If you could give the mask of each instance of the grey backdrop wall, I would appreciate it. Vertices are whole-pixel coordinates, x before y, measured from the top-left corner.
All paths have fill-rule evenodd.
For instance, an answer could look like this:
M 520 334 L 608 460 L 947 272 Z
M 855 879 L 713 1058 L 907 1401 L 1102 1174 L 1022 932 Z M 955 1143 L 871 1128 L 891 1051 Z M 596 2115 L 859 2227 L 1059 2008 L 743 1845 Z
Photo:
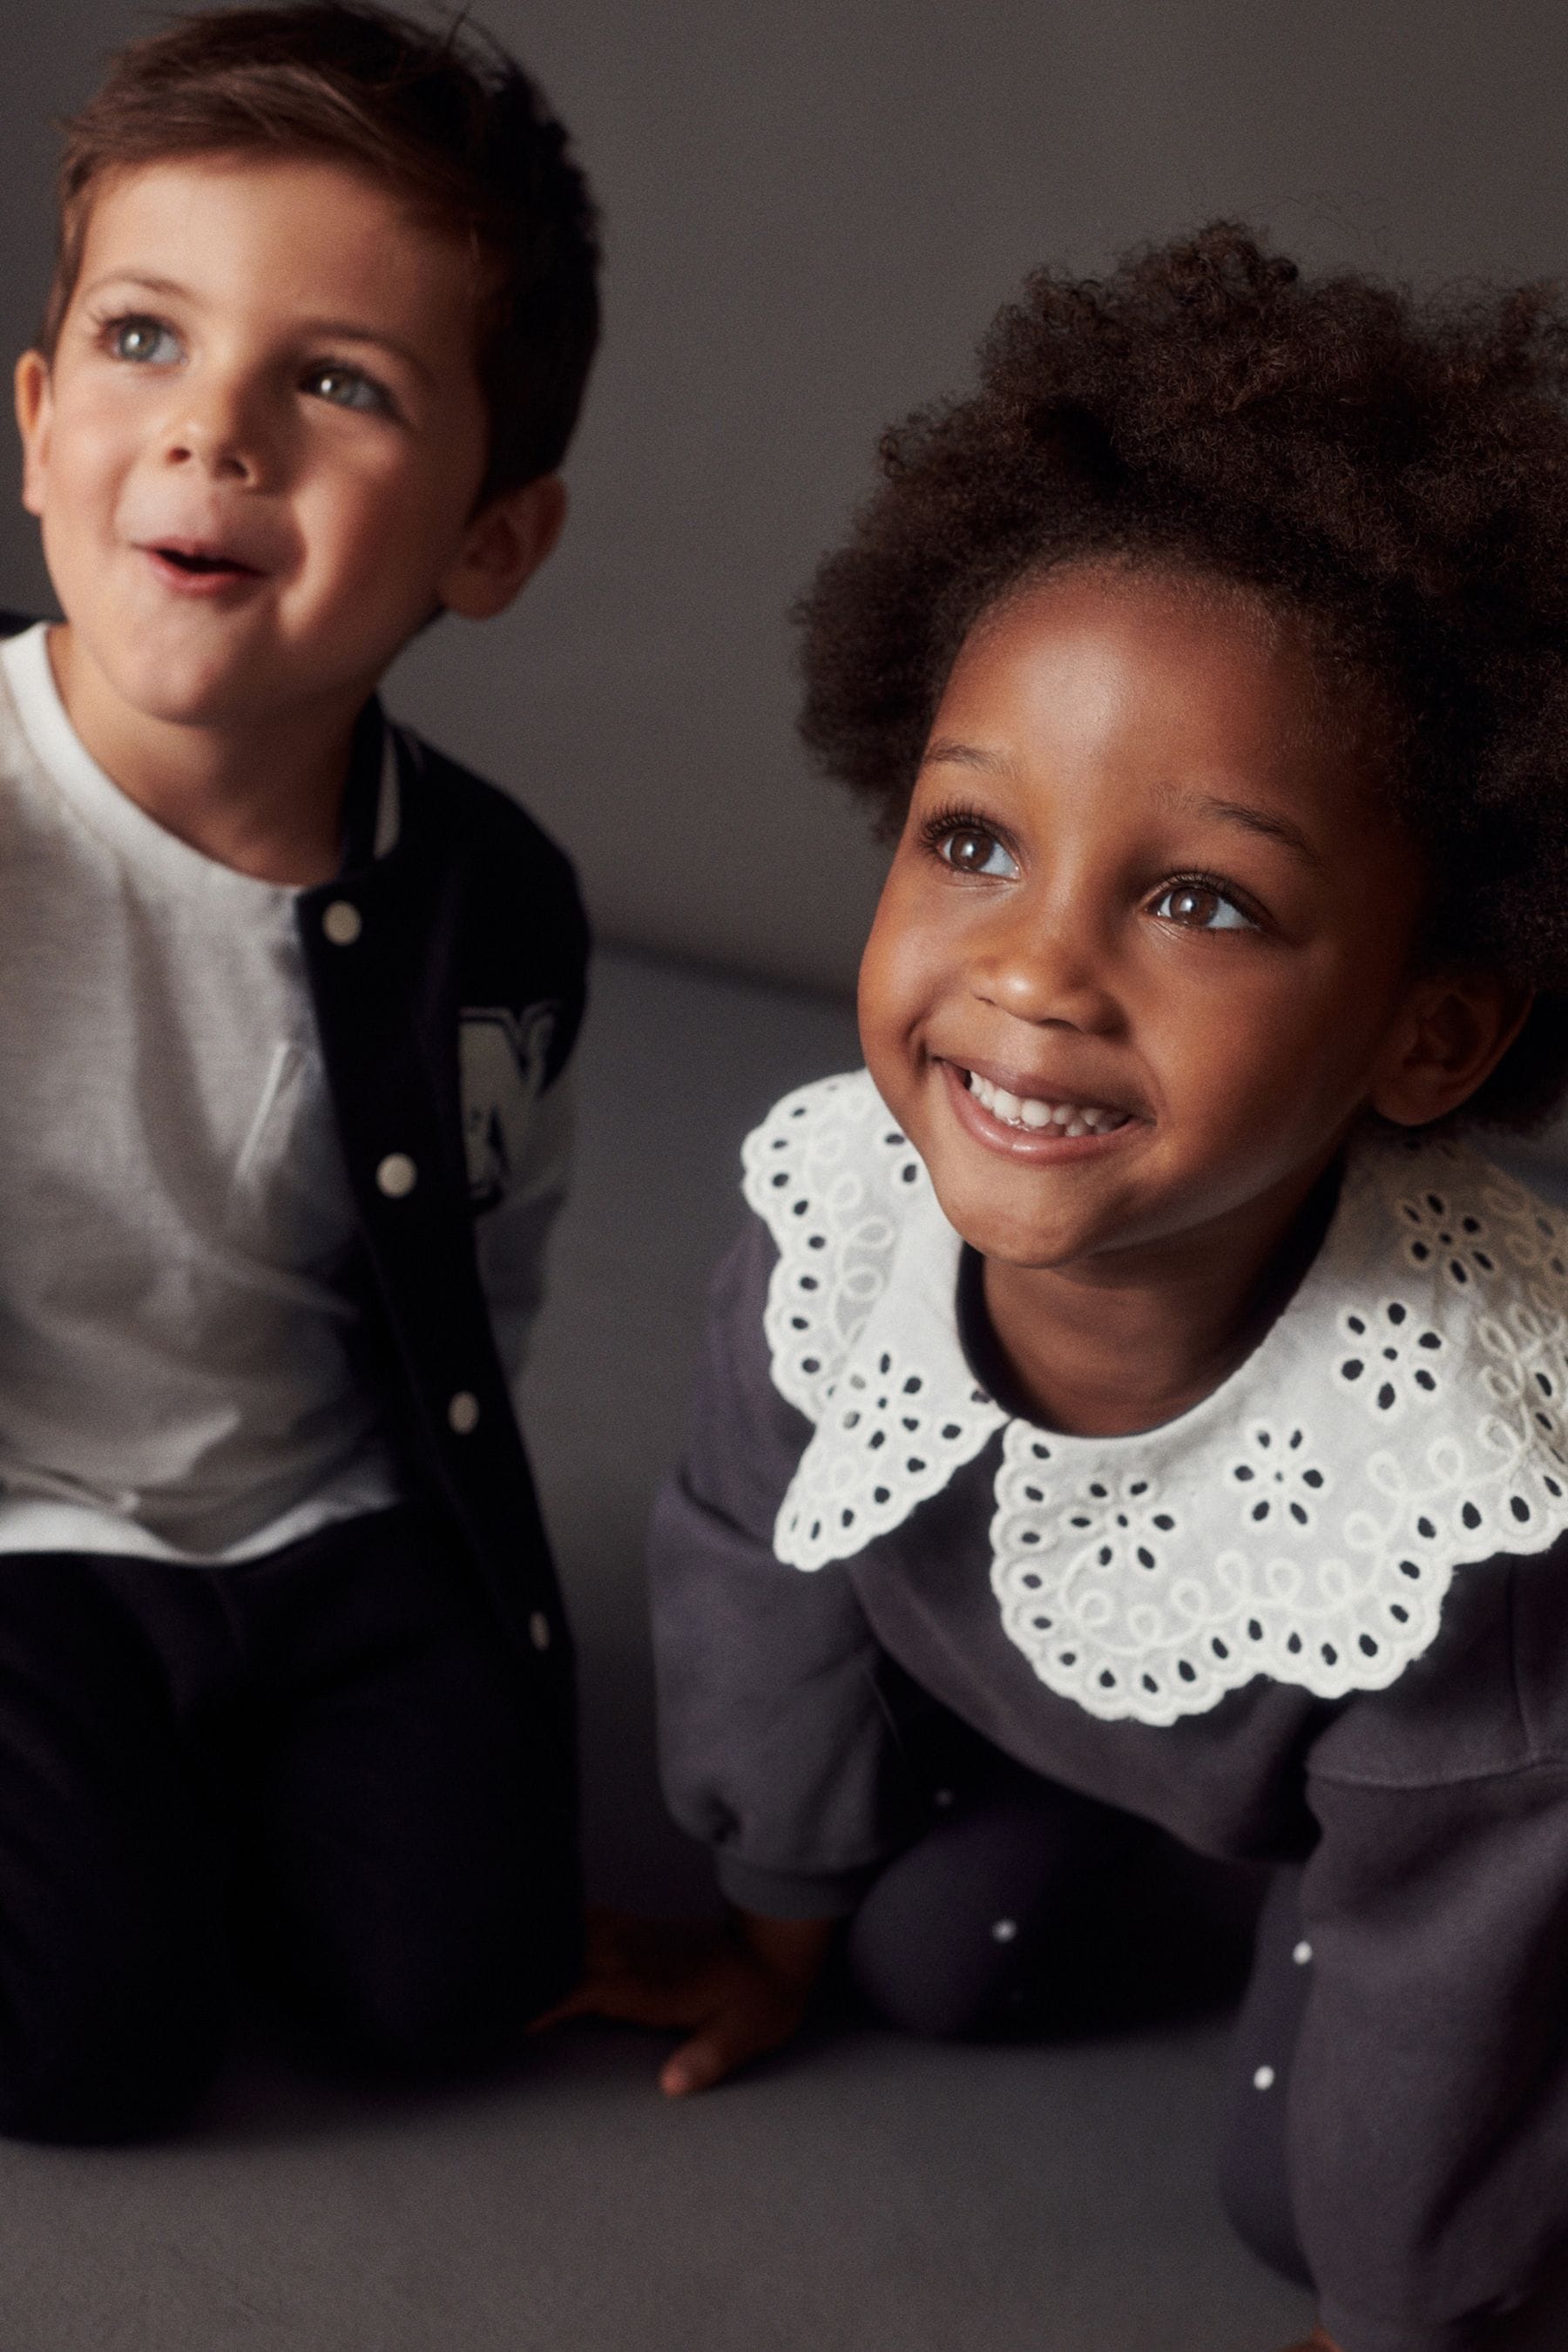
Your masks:
M 1047 259 L 1094 268 L 1122 247 L 1224 212 L 1249 216 L 1314 263 L 1361 263 L 1422 281 L 1467 274 L 1550 275 L 1568 268 L 1568 9 L 1552 0 L 481 0 L 479 14 L 532 65 L 576 132 L 606 212 L 608 339 L 586 425 L 569 467 L 575 510 L 564 547 L 511 617 L 478 630 L 446 622 L 405 659 L 392 685 L 396 706 L 463 758 L 517 787 L 578 856 L 601 929 L 621 940 L 835 989 L 848 984 L 879 867 L 855 814 L 812 777 L 794 742 L 787 605 L 868 484 L 873 439 L 885 420 L 965 380 L 975 335 L 1026 270 Z M 86 93 L 104 49 L 153 20 L 128 0 L 5 0 L 5 69 L 0 95 L 0 341 L 21 348 L 47 273 L 49 121 Z M 47 593 L 27 522 L 6 499 L 0 523 L 0 601 L 37 607 Z

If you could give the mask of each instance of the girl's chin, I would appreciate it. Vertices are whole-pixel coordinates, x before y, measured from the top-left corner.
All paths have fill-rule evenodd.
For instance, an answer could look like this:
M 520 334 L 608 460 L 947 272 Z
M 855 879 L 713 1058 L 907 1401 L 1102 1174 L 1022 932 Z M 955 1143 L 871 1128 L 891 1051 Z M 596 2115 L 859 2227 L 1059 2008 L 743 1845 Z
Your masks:
M 1062 1213 L 1070 1204 L 1025 1203 L 1013 1197 L 1010 1185 L 999 1192 L 995 1184 L 975 1180 L 975 1171 L 942 1165 L 940 1157 L 931 1171 L 938 1202 L 945 1218 L 967 1246 L 983 1258 L 1024 1272 L 1055 1272 L 1094 1254 L 1113 1238 L 1101 1232 L 1100 1221 L 1090 1214 Z

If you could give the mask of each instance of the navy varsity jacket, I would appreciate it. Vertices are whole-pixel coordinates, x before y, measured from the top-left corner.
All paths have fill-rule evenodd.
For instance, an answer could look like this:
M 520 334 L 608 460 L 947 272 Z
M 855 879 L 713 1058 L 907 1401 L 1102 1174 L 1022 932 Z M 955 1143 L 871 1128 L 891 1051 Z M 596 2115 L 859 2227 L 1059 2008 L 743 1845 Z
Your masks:
M 399 1459 L 405 1492 L 452 1526 L 535 1682 L 539 1731 L 569 1778 L 574 1760 L 572 1646 L 509 1386 L 536 1296 L 540 1234 L 558 1184 L 564 1123 L 557 1082 L 581 1024 L 588 934 L 572 866 L 518 804 L 387 719 L 374 699 L 356 726 L 345 802 L 343 862 L 331 882 L 300 892 L 296 908 L 327 1078 L 359 1224 L 358 1289 L 365 1324 L 363 1362 Z M 0 612 L 0 637 L 31 625 L 27 616 Z
M 358 1215 L 368 1360 L 410 1492 L 456 1527 L 503 1623 L 532 1666 L 542 1714 L 571 1728 L 570 1641 L 496 1333 L 524 1318 L 531 1299 L 485 1291 L 486 1226 L 531 1212 L 531 1194 L 553 1180 L 537 1146 L 584 1011 L 587 930 L 572 868 L 563 853 L 516 803 L 386 719 L 373 701 L 357 726 L 346 803 L 344 860 L 331 882 L 300 892 L 297 915 L 339 1137 Z

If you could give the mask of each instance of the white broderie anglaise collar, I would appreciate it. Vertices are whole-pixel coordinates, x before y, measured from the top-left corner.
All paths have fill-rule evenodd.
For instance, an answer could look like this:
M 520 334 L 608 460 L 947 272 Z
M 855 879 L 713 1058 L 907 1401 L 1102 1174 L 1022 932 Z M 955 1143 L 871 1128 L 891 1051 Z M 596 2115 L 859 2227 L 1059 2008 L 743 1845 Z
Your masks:
M 1048 1686 L 1100 1717 L 1163 1724 L 1202 1711 L 1261 1672 L 1328 1698 L 1389 1685 L 1432 1642 L 1453 1570 L 1498 1553 L 1538 1553 L 1568 1530 L 1568 1224 L 1468 1148 L 1443 1141 L 1370 1139 L 1353 1153 L 1329 1235 L 1294 1298 L 1252 1356 L 1207 1400 L 1156 1431 L 1116 1438 L 1064 1437 L 1011 1417 L 979 1387 L 962 1349 L 954 1312 L 961 1241 L 938 1207 L 927 1174 L 863 1072 L 802 1087 L 779 1104 L 744 1146 L 745 1195 L 779 1245 L 764 1319 L 775 1387 L 816 1425 L 775 1524 L 777 1557 L 804 1570 L 848 1558 L 902 1522 L 1002 1431 L 991 1532 L 992 1580 L 1006 1633 Z

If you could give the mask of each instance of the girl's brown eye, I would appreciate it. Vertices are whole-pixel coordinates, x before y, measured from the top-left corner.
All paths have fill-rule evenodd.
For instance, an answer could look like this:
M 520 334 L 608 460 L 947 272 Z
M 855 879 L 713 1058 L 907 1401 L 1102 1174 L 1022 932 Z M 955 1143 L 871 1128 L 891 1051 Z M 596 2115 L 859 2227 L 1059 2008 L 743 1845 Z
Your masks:
M 945 862 L 959 872 L 991 877 L 1010 877 L 1018 871 L 1012 856 L 994 835 L 974 826 L 955 826 L 942 835 L 939 850 Z
M 1196 882 L 1173 885 L 1163 892 L 1152 909 L 1159 918 L 1190 929 L 1211 931 L 1257 929 L 1255 923 L 1217 889 Z

